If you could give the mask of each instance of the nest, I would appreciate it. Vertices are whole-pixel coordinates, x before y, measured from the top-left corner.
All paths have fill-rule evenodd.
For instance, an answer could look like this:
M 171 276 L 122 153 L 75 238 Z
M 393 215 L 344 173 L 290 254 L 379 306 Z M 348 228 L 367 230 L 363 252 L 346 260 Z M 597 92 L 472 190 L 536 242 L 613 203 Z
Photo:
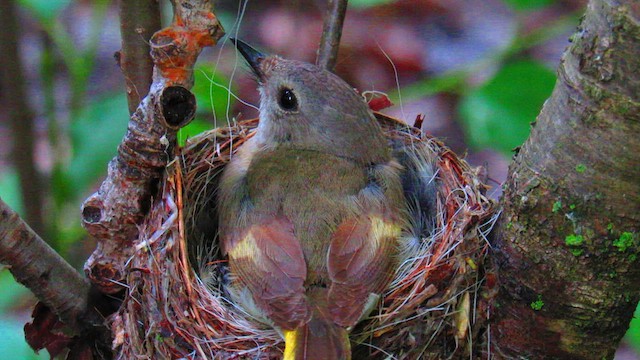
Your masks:
M 119 311 L 111 317 L 115 348 L 119 358 L 277 359 L 282 357 L 284 343 L 277 331 L 253 319 L 228 301 L 224 289 L 226 265 L 214 240 L 215 221 L 207 211 L 214 200 L 217 177 L 235 149 L 252 136 L 258 120 L 248 120 L 231 127 L 212 130 L 190 140 L 167 170 L 160 194 L 141 228 L 135 254 L 128 263 L 127 294 Z M 426 147 L 438 158 L 437 230 L 423 244 L 410 260 L 403 263 L 377 309 L 351 332 L 353 358 L 379 358 L 416 359 L 468 358 L 479 356 L 484 348 L 482 332 L 486 330 L 486 268 L 484 261 L 488 248 L 485 235 L 490 229 L 495 218 L 493 204 L 485 195 L 486 188 L 472 169 L 436 139 L 422 135 L 420 131 L 383 115 L 376 114 L 388 138 Z

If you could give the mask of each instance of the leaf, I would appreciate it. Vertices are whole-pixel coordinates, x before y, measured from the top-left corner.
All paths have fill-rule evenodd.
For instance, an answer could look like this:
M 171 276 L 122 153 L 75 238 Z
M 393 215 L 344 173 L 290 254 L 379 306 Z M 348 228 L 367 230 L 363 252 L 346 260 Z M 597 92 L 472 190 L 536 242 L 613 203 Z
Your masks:
M 13 277 L 9 271 L 10 270 L 0 270 L 0 313 L 5 313 L 13 306 L 24 296 L 30 292 L 22 285 L 16 282 Z
M 48 351 L 52 358 L 56 356 L 69 346 L 73 338 L 71 336 L 65 335 L 63 331 L 64 325 L 54 313 L 46 306 L 39 301 L 34 308 L 32 316 L 33 320 L 24 326 L 24 331 L 27 342 L 34 350 L 38 351 L 45 348 Z
M 178 135 L 178 142 L 180 146 L 184 146 L 187 139 L 192 137 L 212 128 L 212 124 L 209 122 L 199 118 L 196 118 L 189 124 L 185 127 L 179 130 Z
M 633 319 L 632 319 L 628 330 L 624 338 L 627 343 L 638 352 L 640 352 L 640 304 L 636 309 Z
M 373 94 L 373 96 L 367 102 L 370 109 L 374 111 L 379 111 L 392 106 L 394 105 L 386 94 Z
M 21 215 L 24 215 L 23 201 L 22 201 L 20 184 L 17 173 L 12 169 L 7 169 L 2 171 L 2 174 L 0 174 L 0 198 L 6 203 L 15 211 Z
M 76 198 L 81 195 L 86 195 L 86 191 L 92 184 L 100 179 L 106 172 L 108 162 L 116 155 L 118 146 L 126 132 L 129 119 L 127 101 L 124 94 L 118 94 L 104 97 L 91 103 L 83 109 L 78 117 L 70 126 L 70 131 L 73 154 L 69 166 L 54 175 L 56 197 L 68 200 Z
M 194 93 L 197 103 L 197 114 L 206 117 L 211 117 L 215 119 L 226 119 L 227 111 L 234 102 L 234 98 L 230 96 L 229 89 L 229 79 L 223 75 L 212 70 L 216 66 L 213 64 L 204 64 L 196 67 L 194 74 L 195 83 L 191 91 Z
M 458 109 L 466 135 L 472 147 L 477 149 L 487 147 L 493 148 L 507 154 L 516 147 L 521 145 L 528 135 L 530 130 L 530 124 L 534 121 L 544 102 L 550 95 L 556 80 L 554 73 L 543 65 L 531 60 L 521 60 L 504 65 L 492 79 L 480 87 L 473 90 L 461 99 Z
M 395 1 L 393 0 L 351 0 L 348 4 L 350 7 L 362 9 L 381 5 L 392 3 Z
M 48 23 L 52 21 L 56 18 L 61 11 L 71 3 L 71 0 L 57 0 L 53 1 L 49 0 L 18 0 L 19 4 L 30 11 L 33 15 L 39 19 L 39 21 Z
M 531 10 L 541 8 L 552 4 L 556 1 L 552 0 L 502 0 L 507 4 L 511 6 L 517 10 Z

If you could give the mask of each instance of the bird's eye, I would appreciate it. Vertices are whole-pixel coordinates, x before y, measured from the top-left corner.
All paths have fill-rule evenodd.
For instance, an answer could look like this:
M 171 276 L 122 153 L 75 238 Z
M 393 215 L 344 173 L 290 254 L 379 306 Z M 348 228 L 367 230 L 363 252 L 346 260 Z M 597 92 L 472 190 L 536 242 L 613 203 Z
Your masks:
M 280 90 L 279 98 L 278 102 L 281 108 L 285 110 L 290 111 L 296 110 L 298 106 L 298 102 L 296 97 L 294 93 L 290 88 L 284 88 Z

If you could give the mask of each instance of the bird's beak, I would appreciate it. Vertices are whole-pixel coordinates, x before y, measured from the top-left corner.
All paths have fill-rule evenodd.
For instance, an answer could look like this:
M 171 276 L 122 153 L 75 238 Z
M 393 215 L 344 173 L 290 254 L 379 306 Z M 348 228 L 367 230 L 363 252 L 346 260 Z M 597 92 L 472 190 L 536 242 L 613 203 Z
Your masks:
M 246 43 L 238 39 L 230 38 L 229 40 L 233 43 L 251 67 L 253 71 L 260 81 L 262 80 L 264 75 L 261 69 L 261 62 L 267 57 Z

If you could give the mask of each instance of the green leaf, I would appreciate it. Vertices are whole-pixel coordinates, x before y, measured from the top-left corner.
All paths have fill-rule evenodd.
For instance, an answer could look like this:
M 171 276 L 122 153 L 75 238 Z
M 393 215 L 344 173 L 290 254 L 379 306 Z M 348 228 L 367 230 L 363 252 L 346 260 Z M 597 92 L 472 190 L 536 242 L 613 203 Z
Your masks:
M 230 104 L 234 104 L 234 99 L 227 90 L 229 86 L 229 79 L 223 75 L 212 70 L 216 66 L 213 64 L 204 64 L 196 67 L 194 74 L 195 83 L 191 91 L 194 93 L 197 103 L 197 114 L 203 117 L 208 117 L 216 119 L 219 125 L 222 119 L 226 119 L 226 115 Z
M 632 319 L 628 330 L 625 336 L 625 340 L 636 352 L 640 352 L 640 303 L 636 309 L 633 319 Z
M 180 146 L 184 146 L 187 139 L 192 137 L 212 128 L 212 124 L 204 119 L 196 118 L 189 124 L 183 128 L 179 130 L 178 135 L 178 142 Z
M 541 8 L 552 4 L 556 1 L 552 0 L 502 0 L 507 4 L 511 6 L 517 10 L 531 10 Z
M 5 269 L 0 271 L 0 313 L 5 313 L 22 297 L 30 292 L 22 285 L 16 282 L 9 270 Z
M 86 195 L 87 190 L 93 183 L 98 181 L 106 172 L 108 162 L 116 155 L 118 145 L 126 132 L 129 119 L 127 101 L 124 93 L 101 98 L 91 103 L 83 109 L 78 117 L 70 126 L 70 131 L 73 154 L 69 166 L 54 175 L 55 193 L 56 198 L 61 196 L 68 200 L 76 198 L 81 195 Z
M 12 169 L 6 169 L 8 170 L 3 170 L 0 176 L 0 198 L 15 211 L 20 214 L 24 215 L 23 209 L 24 211 L 23 203 L 20 190 L 21 190 L 20 185 L 19 179 L 17 173 Z
M 555 74 L 542 64 L 529 60 L 521 60 L 504 65 L 491 80 L 465 95 L 459 103 L 459 111 L 464 129 L 471 146 L 476 149 L 488 147 L 493 148 L 507 154 L 516 147 L 521 145 L 528 136 L 530 129 L 530 124 L 534 121 L 544 102 L 550 95 L 555 83 Z
M 351 0 L 348 4 L 350 7 L 362 9 L 381 5 L 392 3 L 395 1 L 393 0 Z
M 53 21 L 63 9 L 71 3 L 71 0 L 54 0 L 56 1 L 48 0 L 18 0 L 19 4 L 30 11 L 34 16 L 38 18 L 40 22 L 47 23 Z

